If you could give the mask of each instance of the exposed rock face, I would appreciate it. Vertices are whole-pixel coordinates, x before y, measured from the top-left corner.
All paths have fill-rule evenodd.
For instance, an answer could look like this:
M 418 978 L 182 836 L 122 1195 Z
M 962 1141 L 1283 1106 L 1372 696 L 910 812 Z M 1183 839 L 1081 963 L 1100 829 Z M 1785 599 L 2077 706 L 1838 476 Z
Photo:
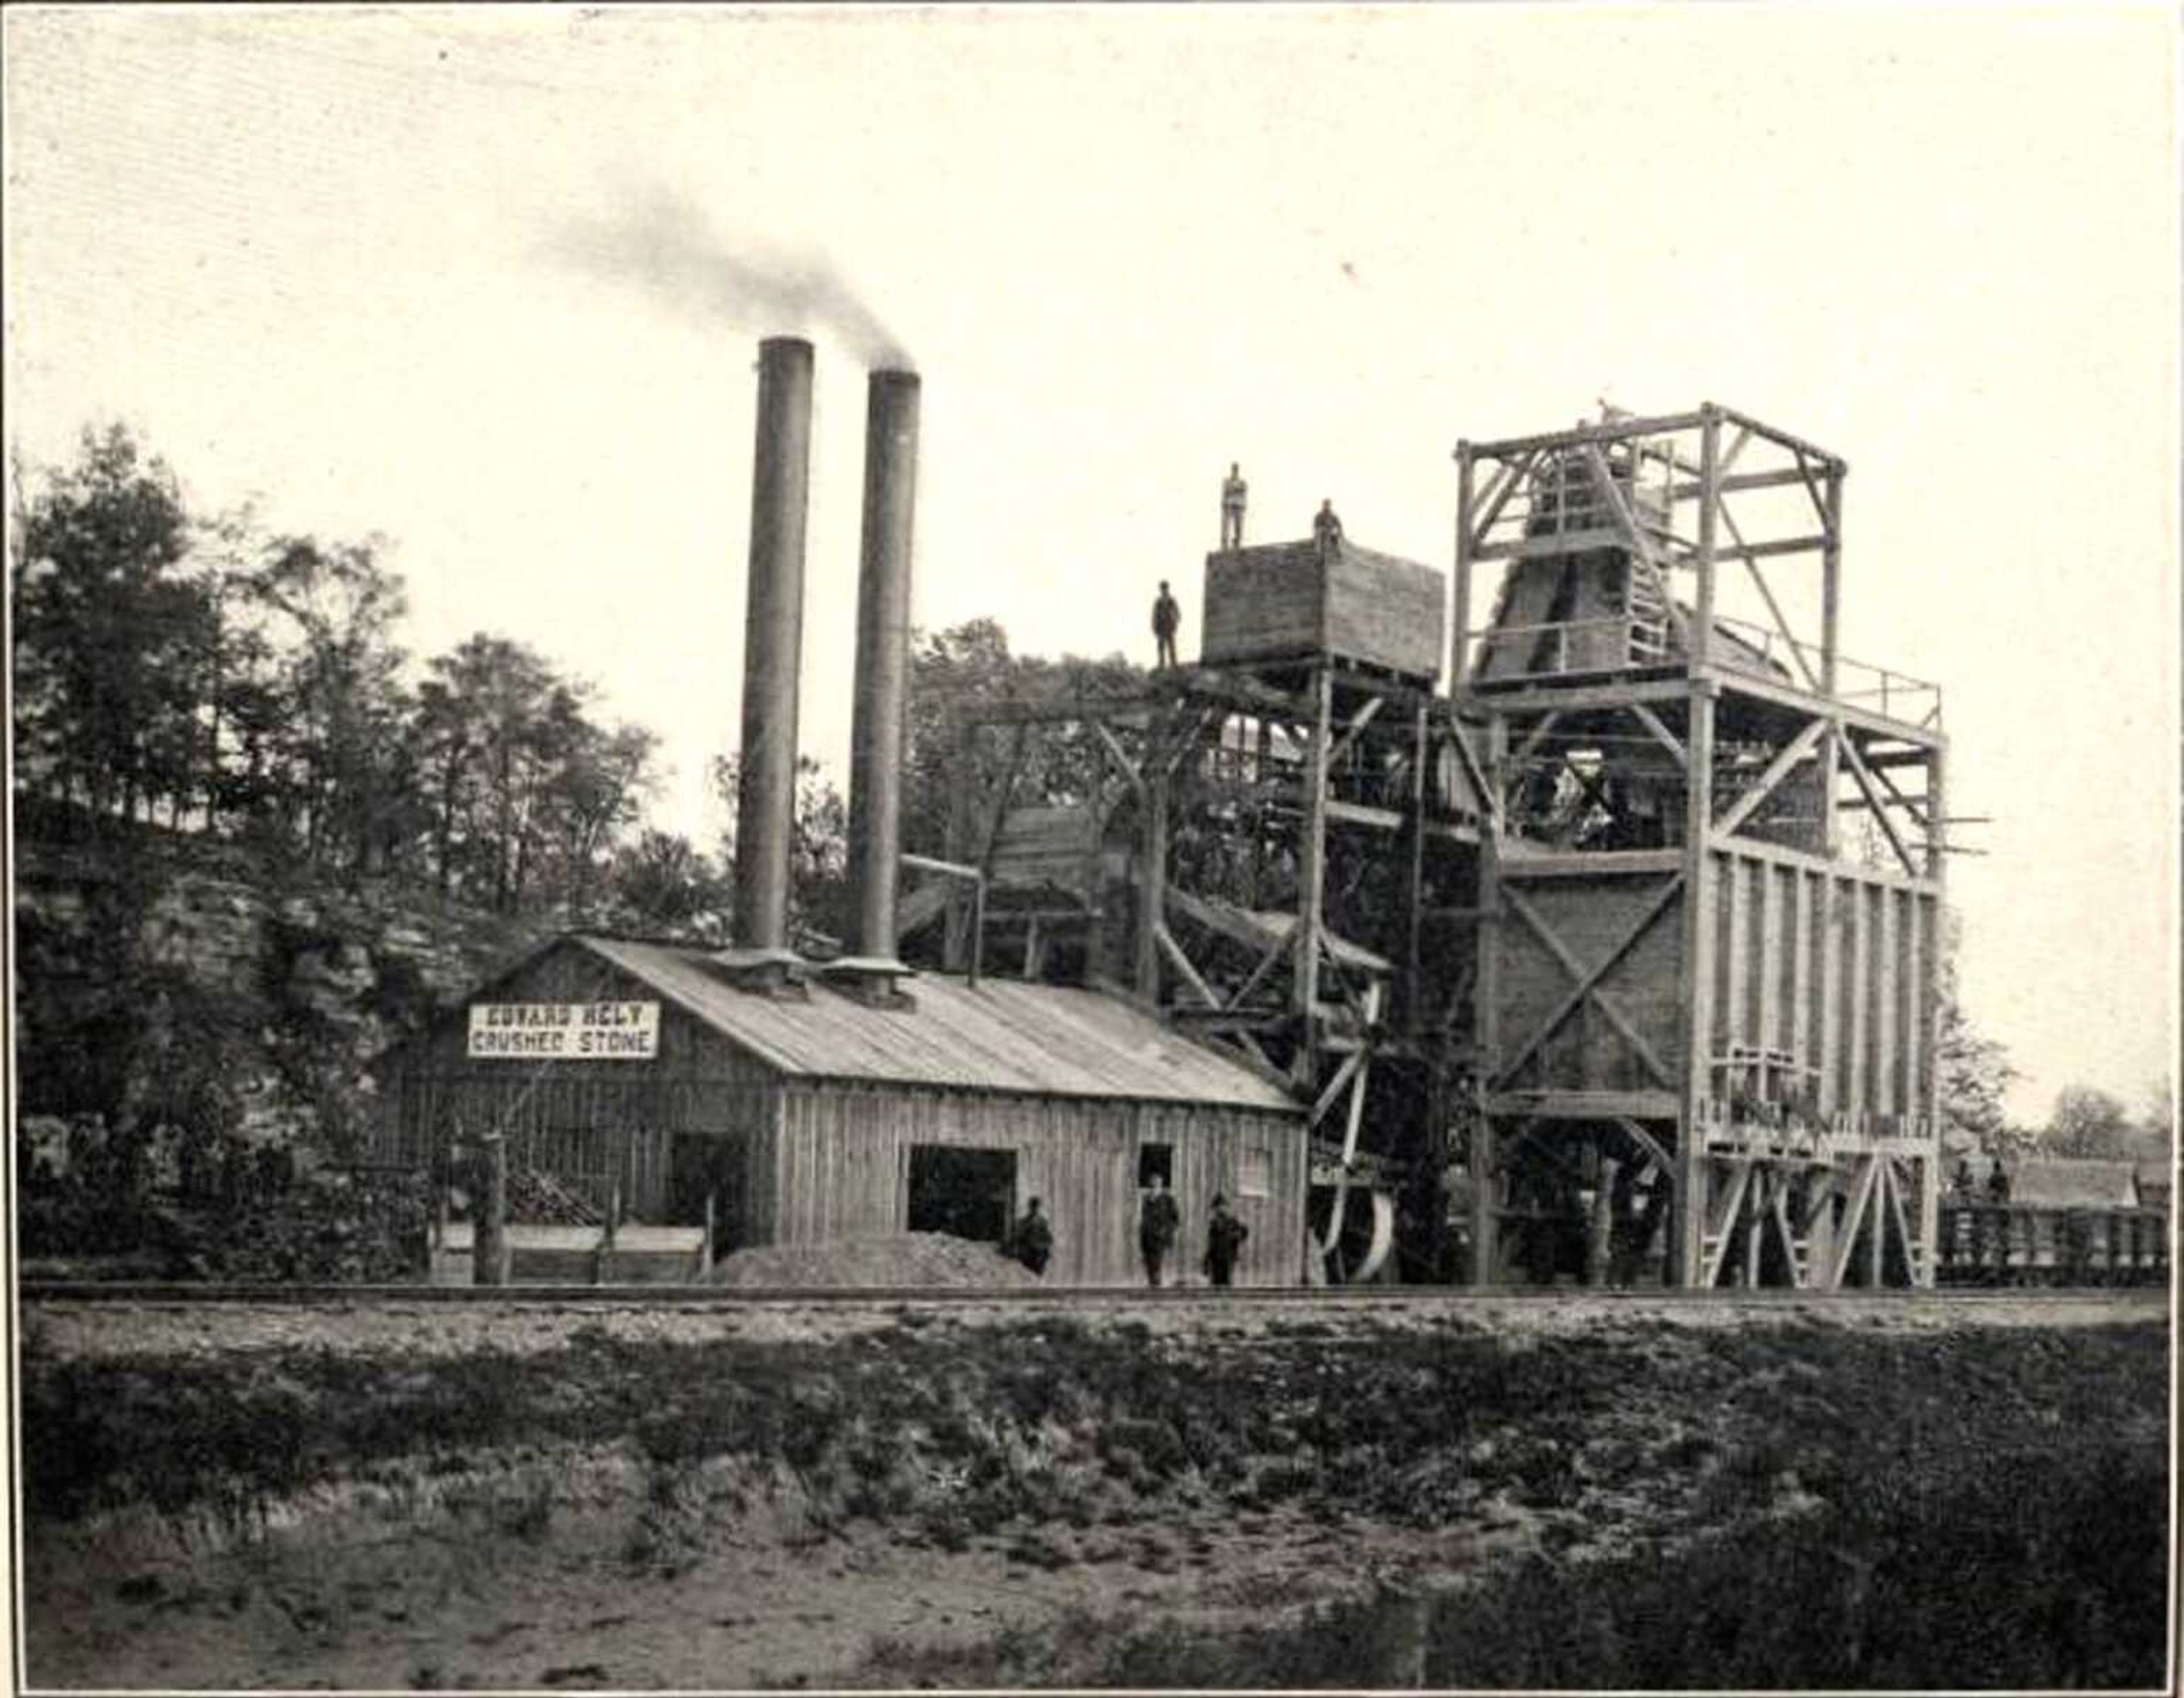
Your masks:
M 169 840 L 121 858 L 97 848 L 19 843 L 15 866 L 21 1101 L 28 1125 L 90 1111 L 119 1120 L 175 1114 L 170 1081 L 201 1067 L 226 1097 L 229 1134 L 254 1144 L 292 1142 L 339 1117 L 358 1123 L 371 1111 L 365 1067 L 374 1055 L 545 935 L 545 928 L 422 902 L 406 905 L 382 892 L 300 886 L 233 845 Z M 49 1166 L 65 1166 L 75 1143 L 47 1128 L 39 1147 Z

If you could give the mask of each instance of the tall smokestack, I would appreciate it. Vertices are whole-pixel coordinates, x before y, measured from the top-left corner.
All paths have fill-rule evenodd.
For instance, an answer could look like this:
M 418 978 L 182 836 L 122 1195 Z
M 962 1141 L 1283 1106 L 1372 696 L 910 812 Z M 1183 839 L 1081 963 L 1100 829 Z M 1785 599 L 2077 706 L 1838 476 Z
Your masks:
M 735 941 L 742 949 L 777 950 L 786 947 L 790 852 L 795 796 L 800 667 L 814 355 L 811 342 L 796 337 L 772 337 L 761 342 L 750 532 L 734 902 Z
M 856 955 L 882 961 L 896 954 L 896 899 L 900 832 L 900 810 L 905 740 L 913 524 L 921 384 L 913 371 L 882 370 L 872 372 L 869 381 L 850 778 L 849 859 L 860 905 Z

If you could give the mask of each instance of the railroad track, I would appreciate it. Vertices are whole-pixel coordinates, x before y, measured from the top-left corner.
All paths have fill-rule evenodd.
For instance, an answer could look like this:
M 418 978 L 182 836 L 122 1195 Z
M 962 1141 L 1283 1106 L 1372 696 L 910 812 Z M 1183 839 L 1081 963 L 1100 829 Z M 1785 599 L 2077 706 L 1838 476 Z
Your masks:
M 17 1288 L 22 1304 L 129 1304 L 192 1306 L 385 1306 L 649 1307 L 681 1310 L 788 1306 L 828 1307 L 908 1304 L 944 1306 L 1183 1306 L 1329 1304 L 1368 1308 L 1400 1304 L 1464 1306 L 1485 1304 L 1712 1306 L 1763 1308 L 1941 1300 L 1953 1305 L 2113 1302 L 2120 1306 L 2166 1306 L 2166 1287 L 2048 1287 L 1815 1291 L 1788 1289 L 1694 1290 L 1576 1288 L 1396 1286 L 1142 1289 L 1111 1287 L 753 1288 L 678 1285 L 513 1285 L 503 1287 L 24 1281 Z

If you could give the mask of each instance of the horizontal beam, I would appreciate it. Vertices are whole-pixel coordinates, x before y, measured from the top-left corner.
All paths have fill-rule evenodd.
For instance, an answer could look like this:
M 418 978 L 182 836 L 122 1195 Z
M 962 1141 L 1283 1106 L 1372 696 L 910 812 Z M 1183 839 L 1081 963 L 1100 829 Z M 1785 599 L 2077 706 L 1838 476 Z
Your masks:
M 1587 852 L 1564 851 L 1535 855 L 1513 852 L 1507 845 L 1498 867 L 1502 878 L 1510 882 L 1563 877 L 1596 877 L 1675 872 L 1683 866 L 1683 851 L 1680 848 Z
M 1822 715 L 1837 718 L 1847 727 L 1930 749 L 1945 749 L 1948 741 L 1943 733 L 1804 691 L 1727 668 L 1713 666 L 1694 670 L 1694 676 L 1717 682 L 1724 694 L 1774 703 L 1811 715 Z
M 973 882 L 984 876 L 978 868 L 963 864 L 902 851 L 898 857 L 902 866 Z
M 1474 461 L 1483 459 L 1500 459 L 1536 450 L 1576 448 L 1586 443 L 1610 443 L 1695 428 L 1703 422 L 1704 414 L 1695 412 L 1642 419 L 1622 419 L 1563 431 L 1468 445 Z
M 1783 487 L 1795 487 L 1808 482 L 1806 473 L 1794 467 L 1771 471 L 1741 474 L 1723 477 L 1719 487 L 1724 494 Z M 1674 485 L 1669 493 L 1678 500 L 1696 498 L 1703 489 L 1702 482 L 1693 482 Z
M 1942 886 L 1936 881 L 1923 877 L 1911 877 L 1844 860 L 1839 860 L 1747 838 L 1710 838 L 1708 847 L 1712 854 L 1736 856 L 1791 868 L 1828 875 L 1838 879 L 1871 884 L 1923 895 L 1939 896 Z
M 1800 453 L 1821 462 L 1823 468 L 1842 475 L 1848 471 L 1847 463 L 1840 457 L 1813 443 L 1731 409 L 1723 407 L 1715 409 L 1719 416 L 1795 453 Z
M 1597 1091 L 1546 1090 L 1491 1094 L 1485 1101 L 1488 1112 L 1496 1116 L 1574 1120 L 1676 1120 L 1680 1110 L 1680 1094 L 1673 1091 Z
M 1631 681 L 1628 683 L 1568 688 L 1544 687 L 1531 680 L 1513 681 L 1507 688 L 1496 684 L 1474 685 L 1469 705 L 1477 710 L 1504 717 L 1535 712 L 1564 712 L 1626 709 L 1635 704 L 1686 701 L 1695 693 L 1687 677 Z
M 1383 831 L 1394 832 L 1402 828 L 1405 816 L 1396 810 L 1330 799 L 1325 804 L 1326 816 L 1330 821 L 1369 827 Z

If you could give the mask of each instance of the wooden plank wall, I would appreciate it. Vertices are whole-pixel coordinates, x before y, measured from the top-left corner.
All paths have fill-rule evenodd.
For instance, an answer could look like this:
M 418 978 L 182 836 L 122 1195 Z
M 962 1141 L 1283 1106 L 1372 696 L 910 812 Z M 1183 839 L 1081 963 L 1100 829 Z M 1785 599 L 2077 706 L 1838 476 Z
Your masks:
M 1682 898 L 1672 898 L 1599 986 L 1674 1077 L 1680 1074 L 1682 1048 Z M 1581 966 L 1590 968 L 1624 938 L 1659 887 L 1664 875 L 1654 873 L 1508 880 L 1511 885 L 1540 916 Z M 1588 1001 L 1568 1017 L 1512 1083 L 1513 1088 L 1602 1091 L 1663 1088 L 1606 1017 Z M 1504 1052 L 1513 1055 L 1567 998 L 1575 981 L 1531 930 L 1513 914 L 1494 928 L 1499 961 L 1500 1033 Z
M 1791 1051 L 1818 1071 L 1819 1111 L 1887 1117 L 1867 1129 L 1911 1133 L 1934 1111 L 1936 1094 L 1925 1011 L 1936 992 L 1937 893 L 1931 887 L 1858 868 L 1825 868 L 1786 852 L 1727 849 L 1713 851 L 1715 936 L 1711 1061 L 1738 1046 Z M 1681 1068 L 1681 942 L 1677 897 L 1600 986 L 1672 1072 Z M 1510 880 L 1581 965 L 1591 966 L 1623 938 L 1659 875 L 1596 876 Z M 1596 1006 L 1575 1010 L 1511 1083 L 1517 1089 L 1623 1090 L 1652 1087 L 1633 1051 Z M 1573 979 L 1524 923 L 1511 915 L 1496 929 L 1503 1047 L 1512 1054 L 1568 996 Z
M 1201 621 L 1201 658 L 1206 664 L 1220 664 L 1274 654 L 1294 654 L 1319 649 L 1323 637 L 1323 577 L 1313 551 L 1308 545 L 1293 548 L 1266 548 L 1208 556 L 1206 565 Z
M 1787 1050 L 1816 1070 L 1820 1112 L 1887 1117 L 1868 1129 L 1909 1133 L 1934 1111 L 1936 1097 L 1925 1013 L 1936 994 L 1938 894 L 1930 887 L 1858 868 L 1822 868 L 1800 858 L 1728 849 L 1714 850 L 1713 877 L 1717 909 L 1713 1049 L 1717 1058 L 1735 1046 Z
M 851 1234 L 899 1231 L 907 1227 L 909 1150 L 917 1144 L 1007 1150 L 1017 1154 L 1016 1210 L 1037 1194 L 1054 1226 L 1056 1246 L 1047 1279 L 1061 1284 L 1134 1284 L 1142 1280 L 1137 1244 L 1139 1150 L 1144 1144 L 1171 1144 L 1183 1232 L 1175 1262 L 1184 1278 L 1197 1280 L 1212 1197 L 1221 1192 L 1252 1230 L 1236 1276 L 1245 1284 L 1293 1284 L 1301 1278 L 1307 1172 L 1302 1119 L 1243 1109 L 800 1083 L 784 1091 L 773 1187 L 781 1205 L 771 1225 L 775 1242 L 810 1243 Z M 1248 1150 L 1265 1156 L 1268 1195 L 1241 1195 L 1242 1156 Z
M 512 1158 L 552 1175 L 602 1208 L 618 1181 L 626 1219 L 664 1222 L 671 1208 L 673 1141 L 677 1133 L 743 1138 L 758 1161 L 757 1137 L 775 1118 L 777 1086 L 771 1072 L 645 986 L 576 945 L 566 944 L 479 999 L 498 1001 L 661 1000 L 660 1053 L 651 1061 L 588 1061 L 467 1059 L 467 1007 L 450 1011 L 426 1033 L 388 1055 L 380 1070 L 382 1111 L 372 1140 L 376 1158 L 429 1166 L 457 1128 L 471 1138 L 497 1126 L 510 1136 Z M 746 1170 L 754 1199 L 765 1196 L 766 1175 Z
M 1257 547 L 1207 557 L 1201 622 L 1201 659 L 1211 665 L 1271 656 L 1323 653 L 1423 679 L 1438 676 L 1446 661 L 1445 580 L 1433 569 L 1346 544 L 1336 557 L 1323 562 L 1311 543 Z
M 1321 645 L 1332 654 L 1416 677 L 1437 677 L 1445 665 L 1445 586 L 1440 574 L 1409 563 L 1346 550 L 1326 566 Z

